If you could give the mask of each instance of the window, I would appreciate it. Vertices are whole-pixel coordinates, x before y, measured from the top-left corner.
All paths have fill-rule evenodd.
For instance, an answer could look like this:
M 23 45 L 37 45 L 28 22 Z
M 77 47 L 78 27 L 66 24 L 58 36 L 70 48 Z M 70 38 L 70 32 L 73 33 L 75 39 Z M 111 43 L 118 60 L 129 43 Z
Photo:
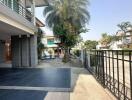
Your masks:
M 48 39 L 48 45 L 53 45 L 54 43 L 54 39 Z

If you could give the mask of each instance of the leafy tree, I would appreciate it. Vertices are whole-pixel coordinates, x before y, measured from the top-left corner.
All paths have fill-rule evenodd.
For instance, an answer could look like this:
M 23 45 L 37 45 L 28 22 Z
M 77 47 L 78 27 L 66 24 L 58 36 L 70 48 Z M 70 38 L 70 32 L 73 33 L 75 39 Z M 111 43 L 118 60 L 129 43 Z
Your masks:
M 104 33 L 103 32 L 102 37 L 100 41 L 101 44 L 106 46 L 107 45 L 112 41 L 112 36 L 107 34 L 108 33 Z
M 96 41 L 88 40 L 84 43 L 86 48 L 89 49 L 96 49 L 96 45 L 99 43 Z
M 126 34 L 128 30 L 129 32 L 128 28 L 131 28 L 132 30 L 132 23 L 128 21 L 126 22 L 122 22 L 122 23 L 117 25 L 121 30 L 121 32 L 122 30 L 124 34 L 121 36 L 122 39 L 126 38 Z M 132 32 L 130 32 L 131 36 L 132 34 Z M 129 47 L 129 45 L 126 46 Z M 131 37 L 132 40 L 132 35 Z
M 120 37 L 125 38 L 127 30 L 128 30 L 128 27 L 131 27 L 132 29 L 132 25 L 128 20 L 127 22 L 123 22 L 117 25 L 120 29 L 122 31 L 123 31 L 124 34 Z
M 132 29 L 132 24 L 129 22 L 121 22 L 123 23 L 116 25 L 125 33 L 126 33 L 128 29 L 128 27 L 131 27 Z
M 121 36 L 111 35 L 111 43 L 113 41 L 117 41 L 121 40 Z

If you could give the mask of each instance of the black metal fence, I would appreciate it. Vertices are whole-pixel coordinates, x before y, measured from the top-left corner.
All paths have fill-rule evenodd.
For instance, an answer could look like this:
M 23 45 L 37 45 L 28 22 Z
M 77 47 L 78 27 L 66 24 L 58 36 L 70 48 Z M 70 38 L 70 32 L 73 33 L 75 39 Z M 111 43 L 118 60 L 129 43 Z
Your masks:
M 28 20 L 28 21 L 32 22 L 32 20 L 33 16 L 31 12 L 20 4 L 15 0 L 0 0 L 0 3 L 8 7 L 12 10 L 14 11 Z
M 84 50 L 84 64 L 85 66 L 95 77 L 104 87 L 109 89 L 117 98 L 119 100 L 132 100 L 132 50 L 95 50 L 87 51 L 89 50 Z

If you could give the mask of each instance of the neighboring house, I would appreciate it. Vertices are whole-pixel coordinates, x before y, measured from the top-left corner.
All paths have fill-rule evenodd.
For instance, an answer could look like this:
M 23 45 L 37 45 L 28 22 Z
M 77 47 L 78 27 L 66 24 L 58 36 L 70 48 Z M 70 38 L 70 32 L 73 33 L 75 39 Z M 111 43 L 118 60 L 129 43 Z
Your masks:
M 44 52 L 49 52 L 53 57 L 58 55 L 62 53 L 63 53 L 62 48 L 59 47 L 58 44 L 60 41 L 54 36 L 44 36 L 42 40 L 43 43 L 46 48 Z
M 117 41 L 115 41 L 113 45 L 115 44 L 115 47 L 116 45 L 118 49 L 126 48 L 130 48 L 130 47 L 132 44 L 132 33 L 131 35 L 132 30 L 128 30 L 128 31 L 124 33 L 123 31 L 118 31 L 116 34 L 117 37 L 121 37 L 121 39 Z M 113 47 L 113 49 L 114 49 L 114 48 Z
M 50 48 L 57 48 L 58 46 L 59 45 L 55 44 L 56 38 L 53 36 L 44 36 L 42 40 L 45 46 L 45 47 Z
M 121 38 L 115 41 L 112 41 L 111 43 L 107 45 L 103 45 L 100 43 L 98 43 L 97 47 L 96 45 L 96 49 L 107 49 L 118 50 L 122 50 L 124 48 L 132 48 L 132 30 L 128 30 L 128 31 L 124 33 L 123 31 L 118 31 L 116 34 L 117 37 L 119 37 Z
M 0 63 L 5 63 L 9 60 L 11 60 L 12 67 L 32 67 L 36 66 L 38 62 L 37 59 L 37 37 L 35 33 L 39 30 L 36 28 L 40 27 L 35 25 L 39 25 L 41 26 L 38 19 L 35 18 L 35 7 L 37 7 L 45 5 L 47 3 L 43 0 L 0 0 Z M 26 8 L 30 8 L 30 10 L 28 9 Z M 11 44 L 10 46 L 8 45 Z M 37 24 L 36 22 L 37 20 Z M 8 53 L 10 54 L 7 54 Z
M 99 41 L 98 44 L 96 47 L 96 49 L 103 49 L 101 50 L 105 49 L 108 49 L 110 45 L 109 44 L 107 45 L 102 45 Z
M 122 47 L 123 43 L 120 39 L 119 41 L 113 41 L 110 45 L 110 49 L 115 50 L 122 50 Z

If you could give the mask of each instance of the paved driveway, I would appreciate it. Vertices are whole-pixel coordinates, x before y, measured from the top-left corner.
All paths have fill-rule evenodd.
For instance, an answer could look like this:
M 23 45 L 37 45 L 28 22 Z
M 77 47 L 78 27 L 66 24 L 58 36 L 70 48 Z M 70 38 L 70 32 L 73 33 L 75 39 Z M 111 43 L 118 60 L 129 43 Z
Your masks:
M 0 90 L 0 100 L 44 100 L 44 99 L 47 94 L 47 92 L 43 91 L 38 91 L 30 90 L 26 91 L 28 90 Z
M 41 98 L 44 98 L 48 91 L 49 92 L 58 92 L 65 91 L 63 92 L 70 91 L 71 85 L 71 70 L 68 68 L 32 68 L 26 69 L 28 68 L 24 68 L 18 69 L 20 68 L 11 69 L 5 68 L 1 68 L 0 71 L 0 100 L 45 100 Z M 18 98 L 20 99 L 17 99 Z

